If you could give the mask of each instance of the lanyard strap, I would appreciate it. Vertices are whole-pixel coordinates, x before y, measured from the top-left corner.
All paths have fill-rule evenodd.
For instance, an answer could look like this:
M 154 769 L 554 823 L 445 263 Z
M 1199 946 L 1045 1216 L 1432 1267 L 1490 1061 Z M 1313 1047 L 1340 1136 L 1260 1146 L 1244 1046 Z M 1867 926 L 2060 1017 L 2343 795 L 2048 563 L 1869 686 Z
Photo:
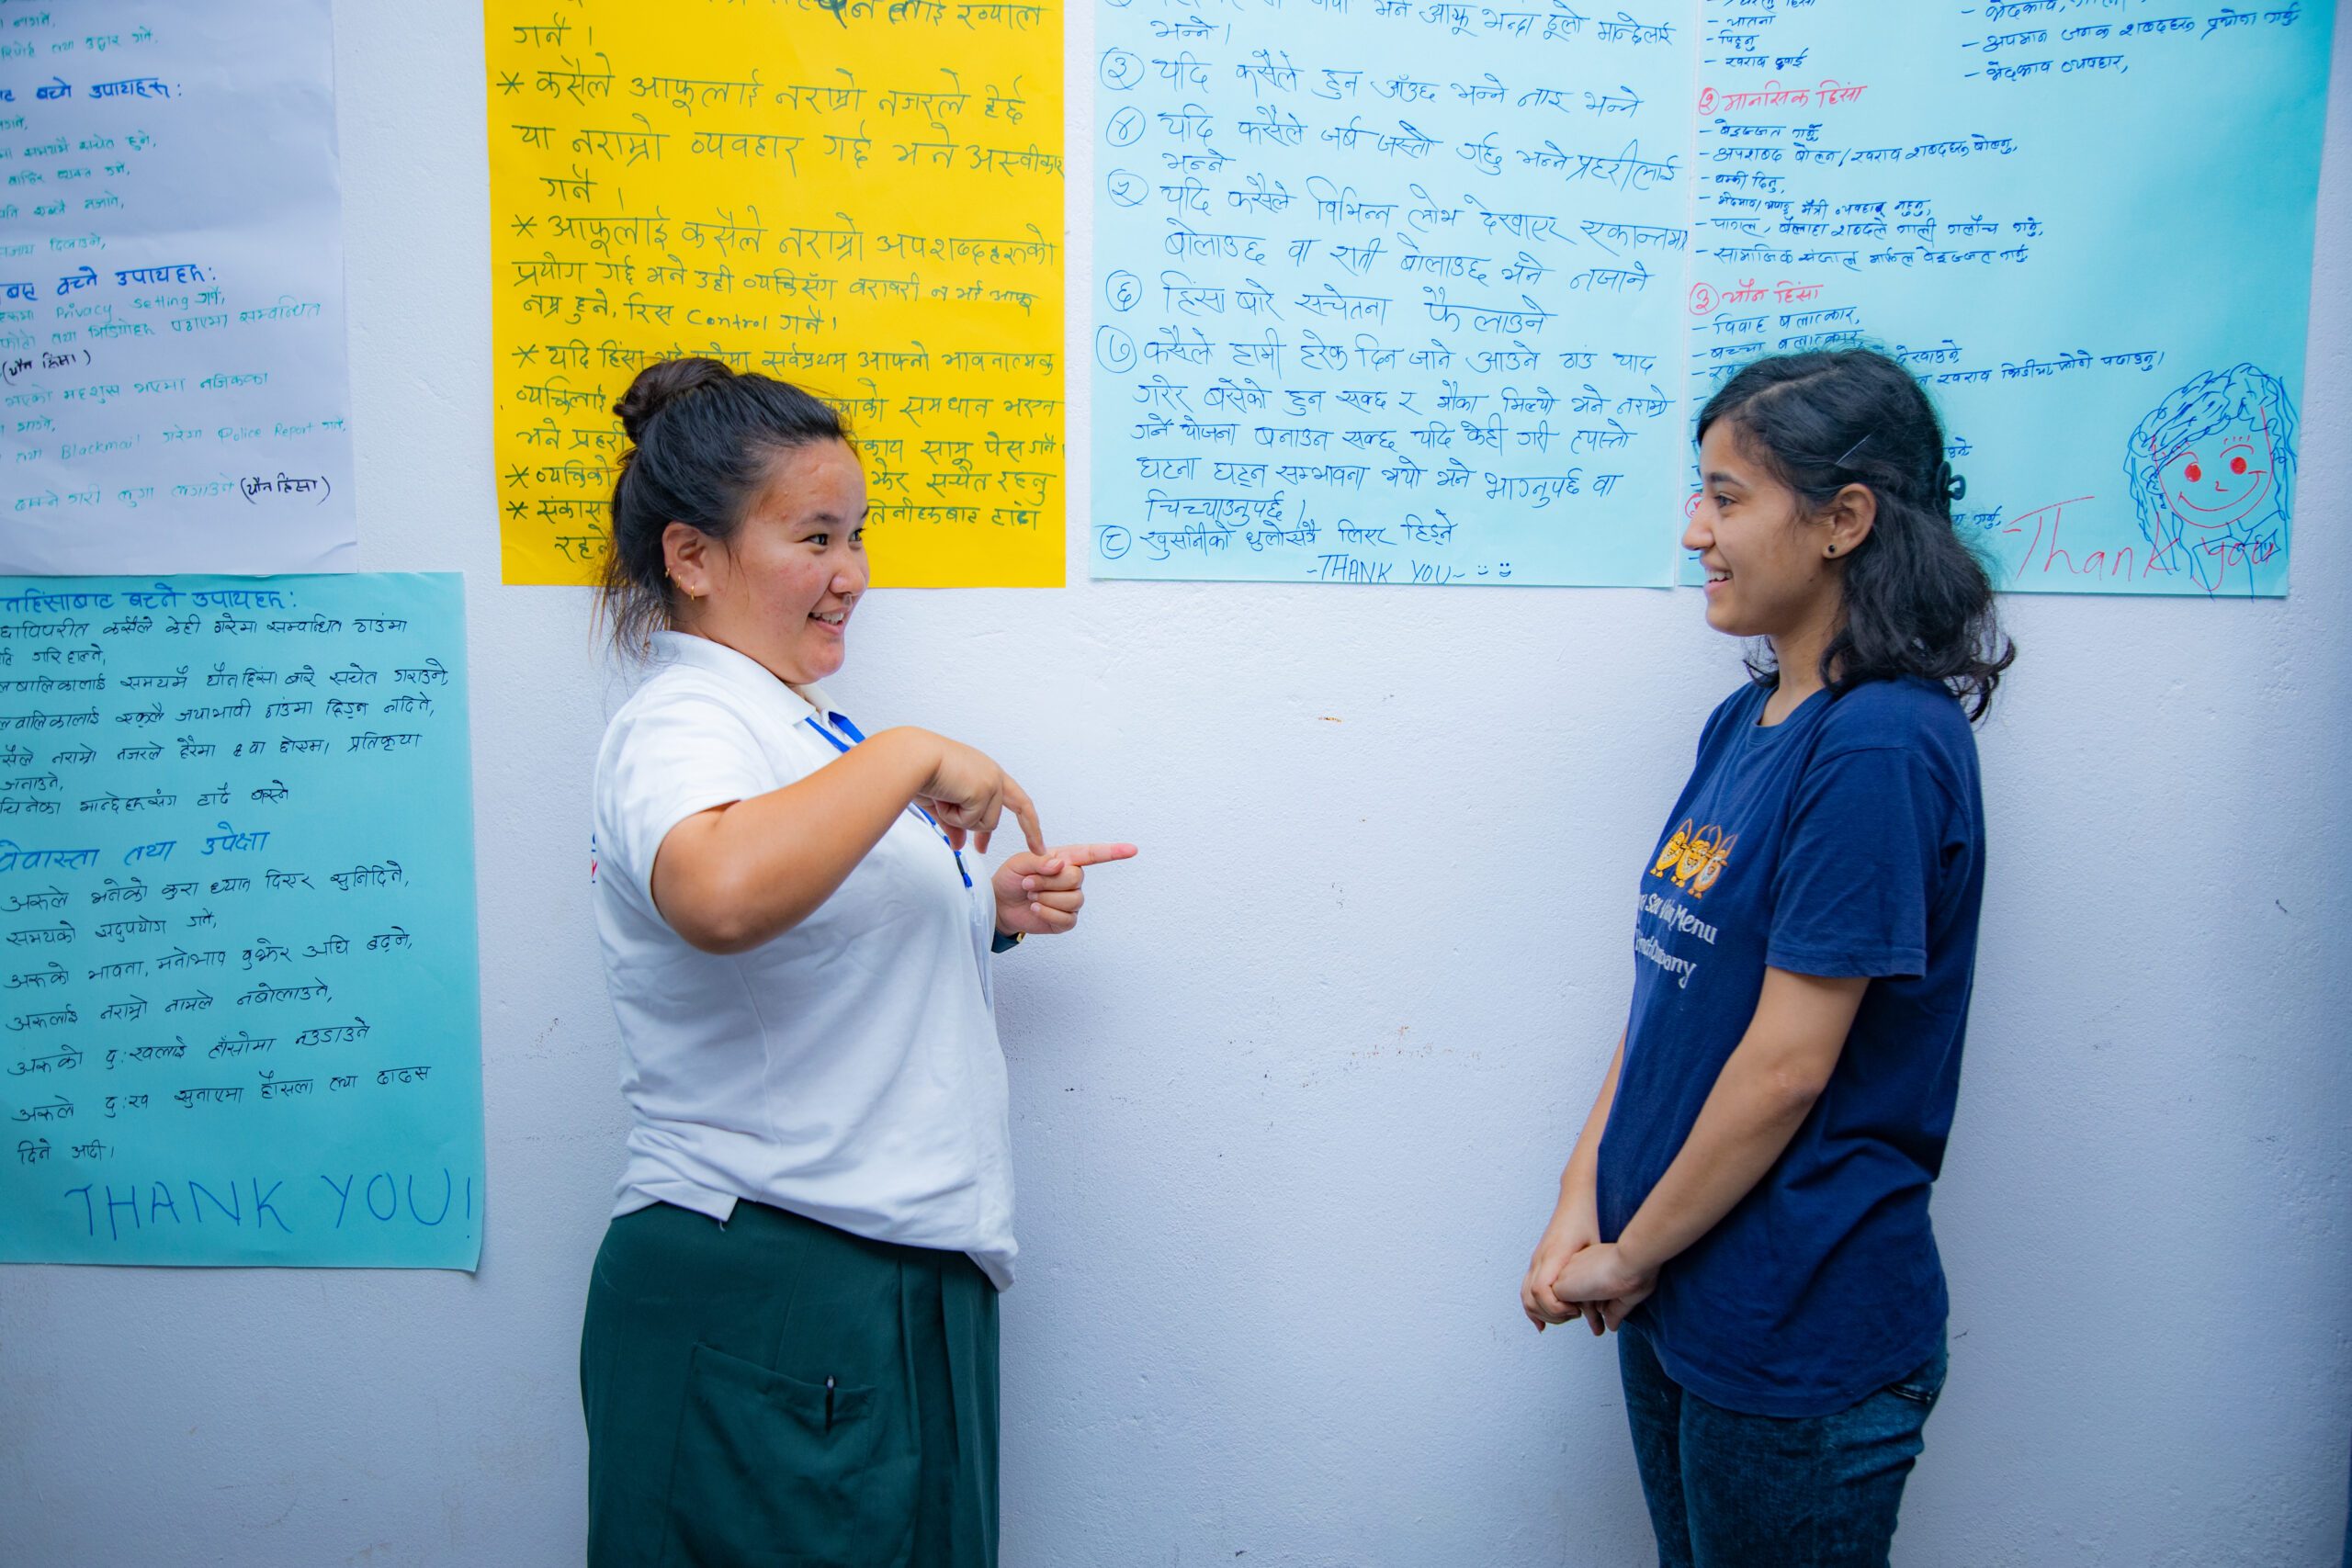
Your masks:
M 831 723 L 850 738 L 845 741 L 824 726 L 819 724 L 813 716 L 805 718 L 804 723 L 842 754 L 846 754 L 854 745 L 863 743 L 865 738 L 847 717 L 836 712 L 826 715 Z M 960 853 L 932 815 L 921 807 L 910 804 L 909 808 L 933 829 L 950 848 L 964 886 L 968 889 L 974 885 Z

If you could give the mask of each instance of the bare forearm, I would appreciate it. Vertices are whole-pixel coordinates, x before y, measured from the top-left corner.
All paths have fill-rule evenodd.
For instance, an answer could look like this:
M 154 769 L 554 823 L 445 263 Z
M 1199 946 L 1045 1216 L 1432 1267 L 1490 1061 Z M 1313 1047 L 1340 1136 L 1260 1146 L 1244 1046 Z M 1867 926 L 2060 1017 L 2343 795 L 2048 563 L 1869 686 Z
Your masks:
M 1682 1252 L 1720 1222 L 1763 1179 L 1803 1123 L 1830 1079 L 1867 982 L 1860 979 L 1826 979 L 1770 969 L 1755 1017 L 1738 1045 L 1728 1058 L 1679 1151 L 1618 1239 L 1619 1251 L 1629 1267 L 1647 1274 Z
M 652 880 L 654 901 L 665 919 L 691 944 L 713 953 L 739 953 L 764 943 L 800 922 L 831 897 L 903 812 L 938 767 L 936 738 L 919 728 L 885 729 L 805 778 L 780 789 L 701 814 L 673 828 L 657 856 Z
M 1646 1273 L 1682 1252 L 1708 1232 L 1759 1182 L 1802 1123 L 1815 1099 L 1756 1080 L 1758 1076 L 1743 1068 L 1736 1053 L 1711 1093 L 1681 1149 L 1617 1241 L 1628 1265 Z

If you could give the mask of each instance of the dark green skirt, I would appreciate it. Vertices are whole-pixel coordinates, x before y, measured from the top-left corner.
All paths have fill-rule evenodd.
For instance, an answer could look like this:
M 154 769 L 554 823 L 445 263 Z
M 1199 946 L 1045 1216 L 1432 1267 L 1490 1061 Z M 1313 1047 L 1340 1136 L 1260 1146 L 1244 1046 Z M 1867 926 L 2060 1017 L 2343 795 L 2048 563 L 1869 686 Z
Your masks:
M 992 1568 L 997 1557 L 999 1367 L 997 1293 L 967 1256 L 865 1239 L 775 1208 L 741 1201 L 726 1224 L 662 1203 L 612 1220 L 594 1269 L 582 1341 L 582 1382 L 589 1445 L 589 1568 Z

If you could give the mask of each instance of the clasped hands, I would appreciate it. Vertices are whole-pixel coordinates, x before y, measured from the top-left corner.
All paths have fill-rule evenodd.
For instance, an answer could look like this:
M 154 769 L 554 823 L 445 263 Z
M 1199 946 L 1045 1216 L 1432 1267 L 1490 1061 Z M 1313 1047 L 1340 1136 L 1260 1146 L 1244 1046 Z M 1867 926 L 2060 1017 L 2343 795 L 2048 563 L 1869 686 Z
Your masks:
M 1656 1290 L 1657 1269 L 1645 1269 L 1624 1256 L 1618 1244 L 1601 1242 L 1593 1198 L 1589 1194 L 1564 1199 L 1533 1253 L 1521 1290 L 1521 1308 L 1538 1331 L 1581 1317 L 1596 1337 L 1614 1329 Z

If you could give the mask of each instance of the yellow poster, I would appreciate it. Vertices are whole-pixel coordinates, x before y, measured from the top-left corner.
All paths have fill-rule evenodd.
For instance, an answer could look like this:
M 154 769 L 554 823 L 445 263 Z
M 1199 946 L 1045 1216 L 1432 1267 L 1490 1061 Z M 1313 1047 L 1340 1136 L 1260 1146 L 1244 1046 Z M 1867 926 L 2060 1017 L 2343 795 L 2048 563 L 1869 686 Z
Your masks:
M 865 461 L 872 511 L 867 536 L 877 586 L 1058 586 L 1064 581 L 1062 14 L 1058 0 L 785 0 L 754 6 L 718 0 L 485 0 L 497 464 L 504 582 L 588 583 L 600 560 L 621 433 L 611 406 L 639 367 L 664 357 L 696 354 L 798 383 L 846 411 Z

